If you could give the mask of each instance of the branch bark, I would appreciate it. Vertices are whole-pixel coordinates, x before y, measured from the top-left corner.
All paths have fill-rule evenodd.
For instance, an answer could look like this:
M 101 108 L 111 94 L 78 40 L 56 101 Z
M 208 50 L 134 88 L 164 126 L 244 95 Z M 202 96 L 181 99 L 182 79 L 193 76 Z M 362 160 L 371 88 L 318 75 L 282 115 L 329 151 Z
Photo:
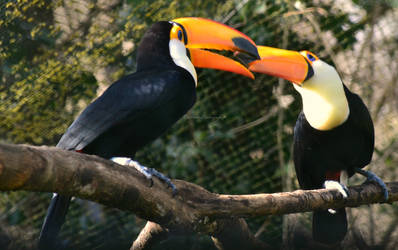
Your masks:
M 212 193 L 197 185 L 180 180 L 172 180 L 178 190 L 178 194 L 173 198 L 171 190 L 165 188 L 164 184 L 155 178 L 152 187 L 143 175 L 133 168 L 119 165 L 110 161 L 97 157 L 58 149 L 51 147 L 38 147 L 23 145 L 0 144 L 0 191 L 19 190 L 42 192 L 55 192 L 65 195 L 74 196 L 104 204 L 113 207 L 133 212 L 140 217 L 154 222 L 168 229 L 208 234 L 222 240 L 231 225 L 241 225 L 237 226 L 248 241 L 253 240 L 249 233 L 245 233 L 245 227 L 238 218 L 275 214 L 282 214 L 304 212 L 320 209 L 360 206 L 364 204 L 379 203 L 384 202 L 381 190 L 378 186 L 371 184 L 349 187 L 350 196 L 345 200 L 337 191 L 324 189 L 307 191 L 299 190 L 292 192 L 265 194 L 237 195 L 223 195 Z M 398 201 L 398 182 L 386 183 L 390 193 L 388 202 Z M 259 243 L 251 241 L 253 246 Z

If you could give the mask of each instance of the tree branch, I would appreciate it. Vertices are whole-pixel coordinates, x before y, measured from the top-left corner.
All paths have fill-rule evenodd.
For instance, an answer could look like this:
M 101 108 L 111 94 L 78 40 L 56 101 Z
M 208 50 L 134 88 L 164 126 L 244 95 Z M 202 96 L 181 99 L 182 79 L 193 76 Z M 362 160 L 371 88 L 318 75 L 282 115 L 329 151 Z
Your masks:
M 38 147 L 23 145 L 0 144 L 0 190 L 4 191 L 15 190 L 21 190 L 43 192 L 55 192 L 65 195 L 74 196 L 94 201 L 113 207 L 133 212 L 140 217 L 154 222 L 167 229 L 204 233 L 223 239 L 222 232 L 226 232 L 226 219 L 276 214 L 282 214 L 304 212 L 320 209 L 347 207 L 355 207 L 360 205 L 383 202 L 383 195 L 381 190 L 377 185 L 369 184 L 349 188 L 350 196 L 345 200 L 338 191 L 326 189 L 268 194 L 236 195 L 221 195 L 210 192 L 197 185 L 179 180 L 172 180 L 178 190 L 178 194 L 173 198 L 171 190 L 165 188 L 164 184 L 156 179 L 153 180 L 153 186 L 149 186 L 149 181 L 134 168 L 120 165 L 98 157 L 62 150 L 51 147 Z M 386 183 L 390 194 L 388 203 L 398 200 L 398 182 Z M 227 223 L 242 224 L 237 218 Z M 245 232 L 244 226 L 240 225 L 240 231 Z M 250 241 L 250 234 L 245 234 Z
M 153 246 L 157 243 L 167 238 L 169 234 L 169 231 L 158 224 L 150 221 L 148 221 L 144 228 L 143 228 L 131 247 L 130 250 L 143 250 L 152 249 Z

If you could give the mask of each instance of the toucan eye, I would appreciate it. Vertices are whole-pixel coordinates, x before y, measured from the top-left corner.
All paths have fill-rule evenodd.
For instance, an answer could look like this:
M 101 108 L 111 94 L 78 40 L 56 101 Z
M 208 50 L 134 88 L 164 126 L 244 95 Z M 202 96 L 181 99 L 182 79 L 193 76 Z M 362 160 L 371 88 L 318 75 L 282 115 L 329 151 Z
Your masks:
M 309 53 L 307 53 L 307 57 L 311 62 L 312 60 L 312 62 L 316 60 L 316 58 L 312 55 Z
M 183 35 L 183 34 L 181 30 L 178 30 L 178 38 L 181 42 Z

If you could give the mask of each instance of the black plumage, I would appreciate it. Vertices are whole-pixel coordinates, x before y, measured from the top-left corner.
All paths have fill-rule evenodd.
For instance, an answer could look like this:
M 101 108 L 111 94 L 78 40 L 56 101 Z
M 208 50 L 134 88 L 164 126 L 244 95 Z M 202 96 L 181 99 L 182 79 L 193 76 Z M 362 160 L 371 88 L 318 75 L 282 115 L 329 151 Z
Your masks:
M 327 176 L 334 176 L 338 179 L 340 171 L 346 170 L 350 178 L 355 172 L 355 168 L 362 168 L 369 164 L 371 160 L 374 148 L 374 132 L 373 123 L 367 108 L 359 96 L 351 92 L 344 85 L 344 91 L 348 102 L 350 113 L 346 121 L 337 127 L 326 131 L 321 131 L 313 128 L 307 121 L 303 112 L 300 113 L 294 129 L 294 160 L 296 172 L 300 186 L 304 189 L 315 189 L 322 188 Z M 328 211 L 319 211 L 314 213 L 313 220 L 313 235 L 315 240 L 329 244 L 341 241 L 344 237 L 347 231 L 347 222 L 345 208 L 337 210 L 336 214 L 329 213 Z
M 162 134 L 186 113 L 194 105 L 196 98 L 196 92 L 195 81 L 188 71 L 176 65 L 170 56 L 169 47 L 170 31 L 173 25 L 169 22 L 158 22 L 153 25 L 142 38 L 137 57 L 137 71 L 130 75 L 126 76 L 112 84 L 105 92 L 86 108 L 70 126 L 57 145 L 60 149 L 73 150 L 106 158 L 115 157 L 133 157 L 138 150 Z M 55 249 L 55 239 L 64 221 L 71 197 L 56 195 L 52 200 L 42 230 L 39 243 L 39 249 Z
M 188 111 L 194 104 L 196 97 L 195 84 L 192 77 L 188 72 L 178 67 L 167 69 L 158 69 L 139 71 L 116 82 L 105 91 L 100 97 L 87 107 L 79 117 L 75 120 L 61 139 L 57 146 L 64 149 L 82 151 L 88 154 L 94 154 L 106 158 L 117 156 L 126 157 L 134 157 L 135 152 L 143 146 L 158 137 Z
M 194 79 L 189 72 L 174 63 L 169 52 L 169 34 L 172 24 L 168 22 L 158 22 L 152 26 L 142 39 L 137 56 L 137 71 L 130 75 L 126 76 L 112 84 L 101 96 L 88 106 L 72 124 L 56 146 L 63 149 L 82 151 L 88 154 L 94 154 L 106 158 L 118 156 L 133 157 L 136 151 L 149 142 L 158 137 L 168 128 L 184 115 L 193 105 L 196 99 L 196 91 Z

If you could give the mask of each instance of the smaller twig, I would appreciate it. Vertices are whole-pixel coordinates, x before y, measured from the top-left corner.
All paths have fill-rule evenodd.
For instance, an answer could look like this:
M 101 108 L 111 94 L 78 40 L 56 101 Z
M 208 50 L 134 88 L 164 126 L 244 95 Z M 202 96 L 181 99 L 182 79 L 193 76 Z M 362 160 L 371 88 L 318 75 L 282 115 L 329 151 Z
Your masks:
M 143 228 L 131 247 L 130 250 L 145 250 L 150 249 L 157 243 L 167 238 L 169 234 L 169 230 L 162 227 L 158 224 L 150 221 L 148 221 L 144 228 Z
M 264 220 L 264 222 L 263 223 L 254 235 L 255 238 L 257 238 L 264 232 L 266 228 L 270 223 L 270 221 L 268 217 Z
M 276 107 L 272 107 L 267 114 L 253 121 L 242 125 L 238 127 L 232 128 L 229 132 L 233 134 L 236 134 L 252 128 L 257 126 L 265 122 L 276 114 L 278 110 Z
M 212 239 L 217 249 L 222 250 L 238 250 L 245 249 L 260 250 L 271 249 L 268 245 L 255 238 L 248 227 L 244 219 L 231 219 L 219 220 L 218 223 L 219 230 L 212 235 Z
M 325 9 L 318 7 L 310 7 L 312 8 L 307 8 L 302 10 L 294 11 L 290 11 L 284 14 L 283 17 L 287 17 L 291 16 L 304 14 L 308 13 L 312 13 L 316 12 L 324 16 L 327 16 L 328 13 L 327 12 Z
M 242 1 L 227 15 L 220 21 L 225 24 L 226 23 L 237 13 L 244 7 L 244 5 L 248 3 L 250 1 L 248 0 L 244 0 Z
M 270 249 L 269 246 L 257 239 L 250 231 L 244 219 L 232 218 L 234 219 L 224 219 L 218 220 L 218 222 L 215 226 L 214 232 L 211 237 L 216 247 L 220 250 L 230 250 L 253 249 L 263 250 Z M 145 250 L 152 249 L 157 244 L 168 237 L 172 233 L 185 234 L 182 231 L 172 232 L 156 223 L 148 221 L 145 227 L 141 231 L 139 235 L 129 250 Z

